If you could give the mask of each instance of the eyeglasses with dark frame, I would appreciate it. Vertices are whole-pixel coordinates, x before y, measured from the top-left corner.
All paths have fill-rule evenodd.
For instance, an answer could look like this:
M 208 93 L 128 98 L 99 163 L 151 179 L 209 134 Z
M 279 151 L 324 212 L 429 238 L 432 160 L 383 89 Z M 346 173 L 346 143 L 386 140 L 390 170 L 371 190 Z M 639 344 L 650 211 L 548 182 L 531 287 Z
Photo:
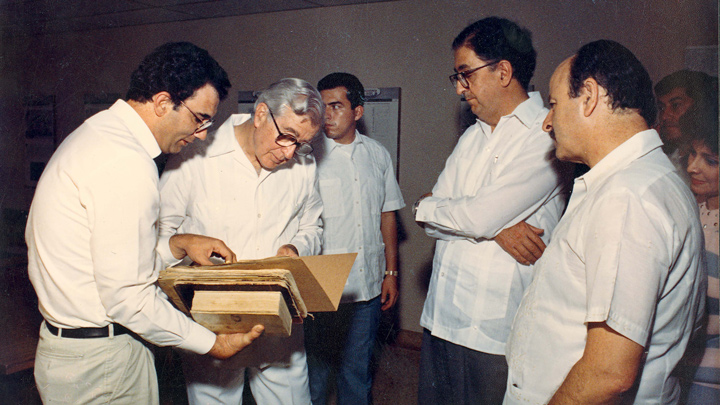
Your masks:
M 194 112 L 182 101 L 179 102 L 194 116 L 199 125 L 197 129 L 196 129 L 194 133 L 197 133 L 202 131 L 208 128 L 214 124 L 214 120 L 211 118 L 203 119 L 201 118 Z
M 307 156 L 313 152 L 313 148 L 311 144 L 306 142 L 305 143 L 299 142 L 295 136 L 290 134 L 284 133 L 281 131 L 277 123 L 271 110 L 268 108 L 269 113 L 276 128 L 279 134 L 275 139 L 276 144 L 283 147 L 296 146 L 295 153 L 301 156 Z
M 498 63 L 496 62 L 492 62 L 486 64 L 479 67 L 468 70 L 450 75 L 449 78 L 453 86 L 456 87 L 458 82 L 460 82 L 461 86 L 466 89 L 469 89 L 469 84 L 468 79 L 472 74 L 481 69 L 486 67 Z

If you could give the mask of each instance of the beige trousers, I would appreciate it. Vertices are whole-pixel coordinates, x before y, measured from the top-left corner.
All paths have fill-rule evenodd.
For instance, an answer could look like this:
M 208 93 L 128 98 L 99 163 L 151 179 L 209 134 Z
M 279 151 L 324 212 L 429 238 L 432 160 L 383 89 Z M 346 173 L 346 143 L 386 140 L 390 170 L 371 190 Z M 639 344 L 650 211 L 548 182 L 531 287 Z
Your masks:
M 78 339 L 57 337 L 50 333 L 43 322 L 40 328 L 40 338 L 36 354 L 34 375 L 43 404 L 126 404 L 130 405 L 159 404 L 157 377 L 154 365 L 154 357 L 150 349 L 144 344 L 128 334 L 105 338 Z

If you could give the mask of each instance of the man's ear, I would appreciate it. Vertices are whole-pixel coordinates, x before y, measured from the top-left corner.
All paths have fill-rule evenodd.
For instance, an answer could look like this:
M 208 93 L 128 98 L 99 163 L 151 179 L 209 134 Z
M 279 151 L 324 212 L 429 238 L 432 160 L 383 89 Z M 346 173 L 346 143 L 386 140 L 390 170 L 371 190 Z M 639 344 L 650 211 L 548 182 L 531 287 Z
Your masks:
M 500 80 L 500 84 L 504 87 L 509 86 L 512 80 L 513 76 L 513 68 L 510 62 L 506 60 L 502 60 L 497 63 L 496 71 L 499 75 Z
M 164 91 L 156 94 L 152 97 L 151 101 L 153 104 L 153 109 L 157 117 L 162 117 L 170 111 L 174 109 L 175 105 L 172 100 L 170 94 Z
M 255 128 L 257 128 L 267 119 L 269 108 L 266 103 L 259 103 L 255 109 L 253 115 L 253 119 Z
M 581 103 L 584 117 L 589 117 L 593 113 L 595 109 L 598 105 L 600 98 L 600 94 L 601 88 L 595 80 L 594 78 L 587 78 L 583 83 L 581 91 Z
M 360 105 L 354 109 L 354 120 L 357 121 L 361 119 L 363 117 L 364 113 L 364 106 Z

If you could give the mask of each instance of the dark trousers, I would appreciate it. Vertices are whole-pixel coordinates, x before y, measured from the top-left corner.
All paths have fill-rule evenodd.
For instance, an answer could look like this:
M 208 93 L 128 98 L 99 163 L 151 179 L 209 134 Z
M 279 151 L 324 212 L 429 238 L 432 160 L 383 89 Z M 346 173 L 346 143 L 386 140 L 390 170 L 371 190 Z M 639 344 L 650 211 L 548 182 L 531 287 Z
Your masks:
M 418 404 L 426 405 L 450 404 L 454 405 L 467 404 L 501 404 L 505 393 L 508 373 L 508 366 L 504 356 L 489 354 L 473 350 L 444 340 L 433 336 L 425 329 L 423 333 L 418 392 Z

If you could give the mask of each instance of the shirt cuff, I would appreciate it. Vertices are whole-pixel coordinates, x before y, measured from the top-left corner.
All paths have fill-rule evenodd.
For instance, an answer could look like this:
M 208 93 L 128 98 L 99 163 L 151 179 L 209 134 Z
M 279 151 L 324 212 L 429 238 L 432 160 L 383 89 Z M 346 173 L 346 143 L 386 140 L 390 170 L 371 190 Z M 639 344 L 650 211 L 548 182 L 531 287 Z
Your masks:
M 169 245 L 169 241 L 172 235 L 168 235 L 164 236 L 160 236 L 156 247 L 156 251 L 160 258 L 162 262 L 162 269 L 173 266 L 181 262 L 183 259 L 178 259 L 174 257 L 171 250 Z
M 385 202 L 384 206 L 383 206 L 381 211 L 384 212 L 396 211 L 406 206 L 403 200 L 397 200 L 395 201 Z
M 422 199 L 422 201 L 418 204 L 417 211 L 414 219 L 418 222 L 432 222 L 433 217 L 438 204 L 442 199 L 436 197 L 430 196 Z
M 216 334 L 200 325 L 192 321 L 191 322 L 191 328 L 189 333 L 183 342 L 177 347 L 202 355 L 207 354 L 211 349 L 215 343 L 216 338 Z

